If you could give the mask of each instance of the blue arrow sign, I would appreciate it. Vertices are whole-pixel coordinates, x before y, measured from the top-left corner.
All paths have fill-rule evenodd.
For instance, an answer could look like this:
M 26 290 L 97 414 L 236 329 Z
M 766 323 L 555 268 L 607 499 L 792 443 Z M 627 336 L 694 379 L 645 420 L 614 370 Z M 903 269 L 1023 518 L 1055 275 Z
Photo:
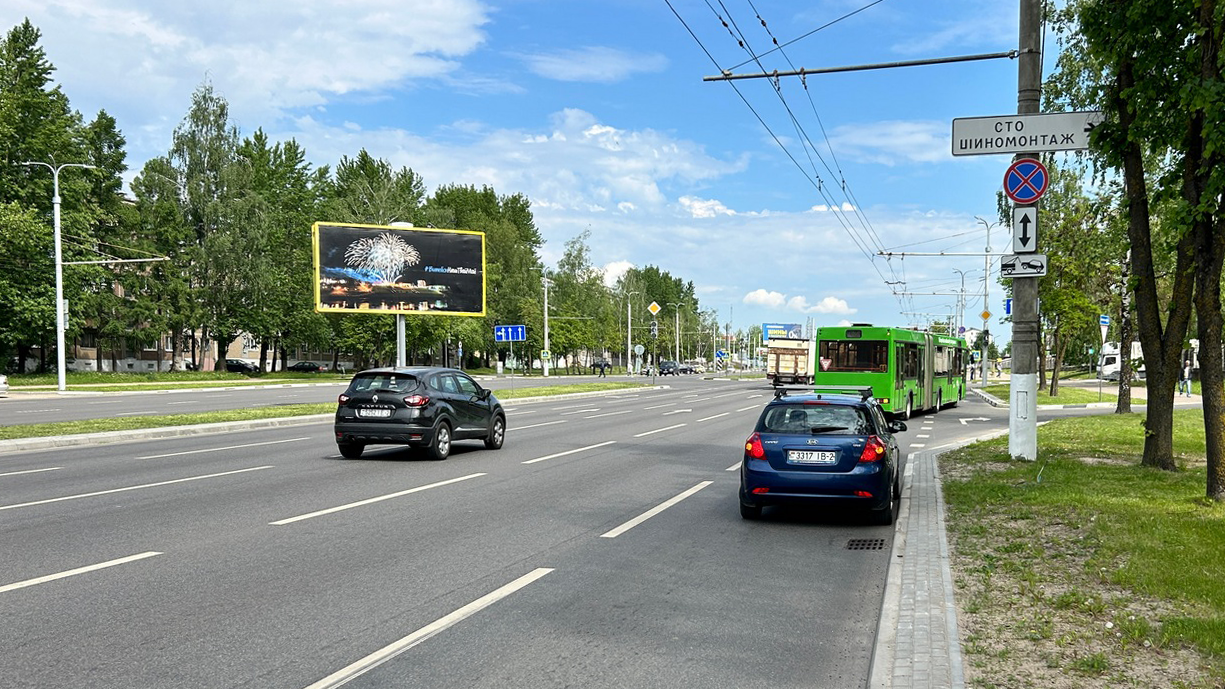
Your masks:
M 494 327 L 495 342 L 513 342 L 526 340 L 526 327 L 523 325 L 503 325 Z
M 1005 298 L 1005 306 L 1004 311 L 1005 315 L 1011 315 L 1012 307 L 1012 298 Z

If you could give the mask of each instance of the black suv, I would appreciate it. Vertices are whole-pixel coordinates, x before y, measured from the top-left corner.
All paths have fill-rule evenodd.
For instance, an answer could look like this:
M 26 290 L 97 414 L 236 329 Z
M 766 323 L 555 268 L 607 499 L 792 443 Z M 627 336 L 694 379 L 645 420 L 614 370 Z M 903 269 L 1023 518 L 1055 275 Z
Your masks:
M 674 361 L 661 361 L 659 365 L 659 375 L 679 375 L 679 371 L 677 363 Z
M 334 423 L 335 438 L 340 452 L 346 458 L 359 458 L 367 444 L 396 444 L 425 449 L 432 458 L 442 460 L 450 455 L 453 440 L 482 439 L 489 450 L 502 448 L 506 429 L 506 418 L 502 406 L 490 390 L 483 388 L 467 374 L 455 369 L 430 367 L 390 367 L 363 371 L 355 375 L 345 392 L 340 395 Z
M 764 505 L 811 504 L 867 511 L 875 524 L 892 524 L 894 502 L 900 499 L 905 458 L 893 434 L 907 430 L 901 421 L 889 422 L 868 387 L 859 390 L 837 386 L 808 386 L 804 392 L 789 394 L 787 388 L 778 389 L 775 399 L 765 406 L 755 428 L 744 444 L 739 501 L 742 518 L 758 519 Z

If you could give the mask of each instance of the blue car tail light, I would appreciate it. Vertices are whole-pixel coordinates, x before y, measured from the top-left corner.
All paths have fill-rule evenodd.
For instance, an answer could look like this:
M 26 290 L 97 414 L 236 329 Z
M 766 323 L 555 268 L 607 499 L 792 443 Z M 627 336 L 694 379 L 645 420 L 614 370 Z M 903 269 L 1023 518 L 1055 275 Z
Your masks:
M 860 463 L 870 463 L 884 460 L 888 451 L 885 446 L 877 436 L 871 435 L 867 439 L 859 460 Z
M 745 453 L 747 458 L 761 460 L 765 458 L 765 454 L 764 447 L 761 441 L 760 434 L 755 432 L 746 440 L 745 447 Z

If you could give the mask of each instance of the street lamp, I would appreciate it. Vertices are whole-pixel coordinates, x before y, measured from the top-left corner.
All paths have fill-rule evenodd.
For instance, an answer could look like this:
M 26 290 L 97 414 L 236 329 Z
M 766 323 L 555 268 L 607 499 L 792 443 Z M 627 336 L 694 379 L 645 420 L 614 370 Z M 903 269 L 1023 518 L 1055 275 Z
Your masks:
M 989 314 L 989 290 L 990 272 L 991 250 L 990 233 L 995 224 L 991 224 L 981 217 L 976 216 L 977 220 L 984 225 L 987 236 L 987 244 L 985 248 L 984 265 L 984 300 L 983 315 Z M 983 322 L 981 376 L 981 383 L 985 388 L 987 383 L 988 365 L 987 357 L 989 349 L 987 317 L 983 317 Z
M 964 325 L 965 291 L 965 284 L 964 279 L 967 271 L 959 269 L 952 269 L 960 274 L 961 282 L 961 288 L 958 300 L 958 306 L 957 329 L 953 334 L 955 337 L 961 335 L 961 329 Z
M 674 360 L 679 364 L 680 360 L 679 349 L 679 336 L 680 332 L 679 327 L 679 310 L 682 304 L 674 302 L 669 302 L 668 305 L 676 307 L 675 324 L 675 351 Z
M 627 306 L 627 326 L 626 330 L 627 340 L 626 358 L 625 362 L 627 375 L 632 375 L 631 365 L 630 367 L 632 348 L 632 303 L 631 296 L 637 294 L 641 294 L 641 291 L 629 291 L 625 293 Z
M 544 350 L 548 353 L 549 357 L 542 357 L 542 367 L 543 377 L 549 377 L 549 361 L 551 354 L 549 336 L 548 289 L 549 291 L 550 282 L 546 275 L 543 277 L 544 297 Z
M 59 172 L 66 167 L 77 167 L 89 169 L 96 169 L 94 165 L 75 163 L 67 163 L 56 166 L 52 164 L 38 161 L 24 161 L 23 165 L 31 166 L 40 165 L 52 170 L 53 178 L 53 208 L 55 267 L 55 293 L 57 348 L 57 380 L 59 392 L 66 392 L 65 317 L 63 299 L 61 225 L 60 209 L 61 199 L 59 192 Z

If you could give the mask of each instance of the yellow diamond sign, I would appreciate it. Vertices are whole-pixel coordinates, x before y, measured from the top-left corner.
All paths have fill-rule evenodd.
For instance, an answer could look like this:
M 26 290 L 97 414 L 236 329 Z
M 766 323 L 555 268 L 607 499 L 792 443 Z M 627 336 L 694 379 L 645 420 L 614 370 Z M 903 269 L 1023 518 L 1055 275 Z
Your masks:
M 985 321 L 989 319 L 990 319 L 992 314 L 989 311 L 985 310 L 979 316 Z
M 648 307 L 648 311 L 654 316 L 658 314 L 662 307 L 657 303 L 653 301 Z

